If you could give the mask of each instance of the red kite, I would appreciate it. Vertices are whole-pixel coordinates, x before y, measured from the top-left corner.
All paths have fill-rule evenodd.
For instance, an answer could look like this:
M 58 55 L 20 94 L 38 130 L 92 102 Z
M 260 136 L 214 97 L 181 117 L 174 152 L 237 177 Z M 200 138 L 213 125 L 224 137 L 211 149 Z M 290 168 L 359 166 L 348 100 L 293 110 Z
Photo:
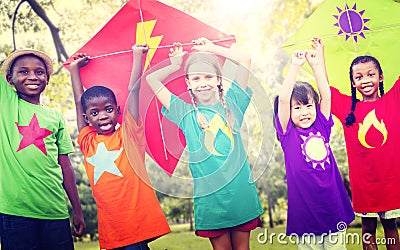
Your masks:
M 149 48 L 144 66 L 144 71 L 168 59 L 169 49 L 175 41 L 188 45 L 194 38 L 205 37 L 215 42 L 224 42 L 224 46 L 229 46 L 235 41 L 234 37 L 229 36 L 198 20 L 182 12 L 155 0 L 130 0 L 108 21 L 102 29 L 81 48 L 77 52 L 83 52 L 92 57 L 91 62 L 85 67 L 81 69 L 81 79 L 85 88 L 95 85 L 102 85 L 111 88 L 116 95 L 118 101 L 123 111 L 128 94 L 127 90 L 132 66 L 132 56 L 131 47 L 135 44 L 147 44 Z M 176 125 L 161 117 L 161 105 L 156 101 L 154 94 L 146 84 L 142 84 L 140 98 L 140 112 L 144 120 L 147 145 L 147 152 L 168 174 L 172 175 L 186 144 L 183 134 Z M 170 89 L 177 96 L 187 91 L 186 83 L 181 78 L 169 83 L 174 86 Z M 67 67 L 73 59 L 70 58 L 63 64 Z

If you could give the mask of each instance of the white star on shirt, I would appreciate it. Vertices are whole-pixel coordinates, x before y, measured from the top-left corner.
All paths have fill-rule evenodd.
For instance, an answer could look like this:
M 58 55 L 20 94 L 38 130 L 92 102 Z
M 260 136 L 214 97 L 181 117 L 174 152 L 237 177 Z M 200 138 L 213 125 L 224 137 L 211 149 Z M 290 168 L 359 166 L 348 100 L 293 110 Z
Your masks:
M 91 157 L 85 160 L 94 166 L 94 185 L 105 171 L 115 175 L 122 177 L 124 177 L 123 176 L 117 167 L 114 162 L 119 156 L 123 149 L 122 147 L 118 150 L 111 151 L 107 150 L 106 146 L 105 146 L 104 142 L 100 142 L 102 143 L 99 143 L 95 154 Z

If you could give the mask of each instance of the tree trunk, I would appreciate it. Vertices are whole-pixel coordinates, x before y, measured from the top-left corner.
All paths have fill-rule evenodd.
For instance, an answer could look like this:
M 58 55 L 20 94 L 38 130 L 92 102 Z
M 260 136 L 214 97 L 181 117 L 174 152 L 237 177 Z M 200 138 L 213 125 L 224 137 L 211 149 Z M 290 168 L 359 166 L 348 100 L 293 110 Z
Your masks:
M 272 214 L 272 204 L 273 206 L 271 196 L 269 192 L 267 192 L 268 209 L 268 210 L 269 222 L 270 229 L 271 228 L 275 227 L 274 226 Z
M 30 5 L 32 9 L 46 24 L 49 28 L 53 39 L 57 54 L 58 60 L 58 62 L 62 62 L 69 58 L 69 57 L 64 47 L 59 35 L 59 30 L 51 21 L 48 17 L 45 11 L 36 0 L 25 0 L 23 1 L 27 1 Z
M 191 203 L 192 199 L 190 197 L 188 200 L 188 204 L 189 208 L 188 206 L 189 210 L 188 208 L 189 214 L 190 230 L 190 231 L 194 231 L 193 219 L 192 206 L 192 201 Z

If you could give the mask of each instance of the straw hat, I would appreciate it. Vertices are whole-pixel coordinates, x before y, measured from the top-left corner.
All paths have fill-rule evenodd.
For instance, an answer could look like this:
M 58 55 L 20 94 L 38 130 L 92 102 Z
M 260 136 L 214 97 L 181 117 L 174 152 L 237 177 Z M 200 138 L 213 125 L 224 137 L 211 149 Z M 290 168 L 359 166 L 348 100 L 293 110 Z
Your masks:
M 50 76 L 53 72 L 53 64 L 51 59 L 48 55 L 43 52 L 37 50 L 31 49 L 24 49 L 20 50 L 17 50 L 11 53 L 4 61 L 2 65 L 2 73 L 5 78 L 10 72 L 10 68 L 16 58 L 26 55 L 33 55 L 38 57 L 42 59 L 46 66 L 48 75 Z

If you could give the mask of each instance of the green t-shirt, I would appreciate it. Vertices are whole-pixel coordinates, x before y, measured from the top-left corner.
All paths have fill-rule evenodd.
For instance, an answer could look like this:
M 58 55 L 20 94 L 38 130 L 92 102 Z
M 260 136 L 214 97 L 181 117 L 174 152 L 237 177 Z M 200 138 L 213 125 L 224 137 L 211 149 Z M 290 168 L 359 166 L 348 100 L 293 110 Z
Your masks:
M 226 124 L 225 111 L 220 101 L 215 105 L 198 105 L 199 111 L 206 116 L 209 121 L 209 129 L 203 130 L 198 124 L 195 108 L 176 96 L 172 94 L 169 111 L 163 108 L 164 115 L 181 128 L 185 136 L 189 154 L 189 165 L 194 183 L 194 210 L 196 230 L 210 230 L 230 227 L 242 224 L 256 218 L 263 212 L 244 148 L 240 132 L 244 114 L 251 100 L 251 90 L 244 91 L 237 83 L 233 82 L 225 97 L 229 109 L 235 118 L 234 134 L 230 131 Z
M 42 219 L 64 219 L 69 217 L 68 212 L 65 193 L 62 185 L 63 181 L 62 169 L 58 162 L 58 155 L 73 153 L 73 146 L 62 115 L 59 111 L 40 105 L 35 105 L 20 99 L 14 89 L 0 76 L 0 194 L 0 213 Z

